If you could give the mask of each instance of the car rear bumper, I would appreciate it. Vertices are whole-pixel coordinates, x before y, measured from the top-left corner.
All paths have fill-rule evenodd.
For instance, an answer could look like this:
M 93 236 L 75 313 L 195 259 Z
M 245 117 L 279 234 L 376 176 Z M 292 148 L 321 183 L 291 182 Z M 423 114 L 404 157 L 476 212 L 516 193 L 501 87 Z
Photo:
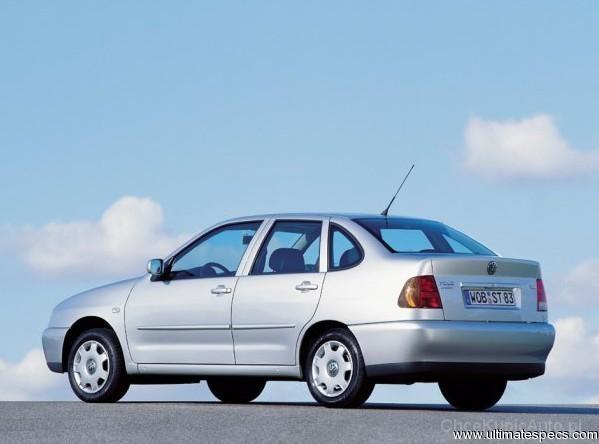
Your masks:
M 413 363 L 390 364 L 380 364 L 370 365 L 366 368 L 368 377 L 374 381 L 382 383 L 436 382 L 443 379 L 468 378 L 472 379 L 488 377 L 499 377 L 509 380 L 522 380 L 541 376 L 545 370 L 545 364 L 541 363 L 470 363 L 448 362 L 411 362 Z
M 350 329 L 358 340 L 365 360 L 367 374 L 372 379 L 391 382 L 405 382 L 438 381 L 439 379 L 464 376 L 500 376 L 510 380 L 523 379 L 539 376 L 544 373 L 546 359 L 553 345 L 555 333 L 553 326 L 547 323 L 475 322 L 468 321 L 401 321 L 395 322 L 352 325 Z
M 52 328 L 52 327 L 45 330 L 42 337 L 42 341 L 43 349 L 48 368 L 54 372 L 63 373 L 63 369 L 62 354 L 64 339 L 69 328 Z

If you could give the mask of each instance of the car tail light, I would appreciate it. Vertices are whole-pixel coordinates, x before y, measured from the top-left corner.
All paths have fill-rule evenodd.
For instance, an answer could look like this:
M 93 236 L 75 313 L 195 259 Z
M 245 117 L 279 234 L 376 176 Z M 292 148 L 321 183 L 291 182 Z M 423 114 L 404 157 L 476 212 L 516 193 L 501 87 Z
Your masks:
M 537 288 L 537 311 L 547 312 L 547 300 L 544 285 L 542 279 L 538 279 L 536 280 Z
M 406 282 L 400 294 L 398 301 L 398 305 L 403 308 L 442 308 L 442 304 L 440 296 L 434 277 L 429 275 L 412 277 Z

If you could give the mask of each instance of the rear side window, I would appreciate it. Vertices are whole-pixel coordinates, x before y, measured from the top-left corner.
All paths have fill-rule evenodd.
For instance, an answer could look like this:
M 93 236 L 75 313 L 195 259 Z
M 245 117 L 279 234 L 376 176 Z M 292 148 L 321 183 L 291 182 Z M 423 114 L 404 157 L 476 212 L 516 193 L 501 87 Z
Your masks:
M 456 230 L 438 222 L 414 219 L 392 217 L 380 218 L 362 218 L 354 220 L 371 233 L 389 250 L 396 253 L 429 253 L 452 254 L 487 255 L 495 256 L 495 253 L 475 240 Z
M 274 225 L 262 246 L 253 266 L 251 274 L 311 273 L 319 271 L 320 242 L 322 223 L 317 221 L 277 221 Z
M 363 253 L 361 248 L 357 242 L 347 231 L 335 224 L 331 224 L 329 231 L 329 270 L 339 270 L 353 267 L 359 263 L 363 257 Z

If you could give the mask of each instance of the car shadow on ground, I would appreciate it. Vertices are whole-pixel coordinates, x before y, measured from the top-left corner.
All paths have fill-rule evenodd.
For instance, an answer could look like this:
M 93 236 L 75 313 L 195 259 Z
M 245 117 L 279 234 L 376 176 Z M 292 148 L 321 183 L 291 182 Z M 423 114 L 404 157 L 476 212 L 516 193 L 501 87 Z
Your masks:
M 494 413 L 540 414 L 563 414 L 586 415 L 599 415 L 599 406 L 591 405 L 568 405 L 564 406 L 558 405 L 541 405 L 537 406 L 527 405 L 499 405 L 487 410 L 487 412 Z M 436 404 L 432 405 L 422 404 L 396 404 L 370 403 L 361 407 L 364 409 L 398 410 L 427 410 L 450 411 L 457 411 L 448 405 Z
M 561 414 L 584 415 L 599 415 L 599 405 L 541 405 L 537 406 L 527 405 L 499 405 L 485 411 L 475 413 L 504 413 L 527 414 Z M 385 403 L 367 403 L 362 406 L 350 410 L 381 410 L 410 411 L 418 410 L 425 411 L 435 411 L 458 412 L 450 406 L 443 404 L 407 404 Z M 250 404 L 236 404 L 240 406 L 289 407 L 313 407 L 326 408 L 316 403 L 304 402 L 293 402 L 289 403 L 277 402 L 253 402 Z M 138 401 L 121 401 L 121 403 L 128 404 L 146 403 L 157 404 L 195 404 L 221 406 L 232 405 L 213 401 L 193 401 L 171 402 L 160 401 L 156 402 Z

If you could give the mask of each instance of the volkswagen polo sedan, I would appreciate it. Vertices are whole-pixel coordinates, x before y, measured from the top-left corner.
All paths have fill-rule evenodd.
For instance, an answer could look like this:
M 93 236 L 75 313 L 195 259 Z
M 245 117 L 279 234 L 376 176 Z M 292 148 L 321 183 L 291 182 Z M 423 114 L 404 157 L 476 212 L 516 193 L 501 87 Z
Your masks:
M 209 228 L 165 258 L 149 260 L 148 274 L 74 295 L 57 306 L 43 335 L 43 346 L 49 370 L 67 374 L 74 393 L 85 402 L 114 402 L 124 396 L 131 384 L 195 383 L 205 379 L 212 393 L 223 402 L 244 403 L 258 398 L 268 380 L 303 380 L 318 403 L 333 407 L 357 406 L 367 401 L 376 383 L 409 384 L 420 382 L 438 383 L 443 396 L 457 409 L 487 409 L 499 401 L 508 382 L 541 376 L 554 341 L 554 329 L 548 322 L 546 297 L 538 262 L 502 257 L 461 232 L 435 221 L 391 216 L 338 214 L 282 214 L 238 218 Z

